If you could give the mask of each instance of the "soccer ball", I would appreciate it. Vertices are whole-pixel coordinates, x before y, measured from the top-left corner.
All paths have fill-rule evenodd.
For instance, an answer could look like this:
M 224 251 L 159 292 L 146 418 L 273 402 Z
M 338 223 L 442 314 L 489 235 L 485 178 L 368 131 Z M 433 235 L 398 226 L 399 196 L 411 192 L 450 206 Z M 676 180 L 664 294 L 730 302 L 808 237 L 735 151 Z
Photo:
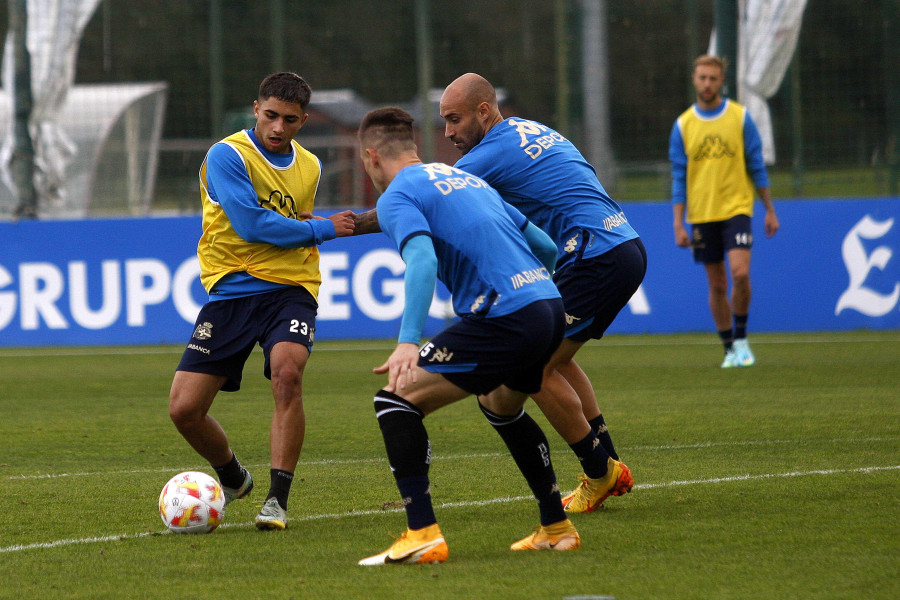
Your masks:
M 225 513 L 225 499 L 221 486 L 214 478 L 202 472 L 188 471 L 176 475 L 167 482 L 160 493 L 158 504 L 160 517 L 168 529 L 177 533 L 210 533 L 223 522 Z

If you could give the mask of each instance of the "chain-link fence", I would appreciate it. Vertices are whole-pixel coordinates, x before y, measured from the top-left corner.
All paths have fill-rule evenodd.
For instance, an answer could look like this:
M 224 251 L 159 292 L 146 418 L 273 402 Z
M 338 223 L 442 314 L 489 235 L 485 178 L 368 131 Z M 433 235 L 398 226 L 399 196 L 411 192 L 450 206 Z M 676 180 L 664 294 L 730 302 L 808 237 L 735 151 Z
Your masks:
M 319 1 L 315 2 L 210 0 L 171 2 L 102 0 L 86 24 L 77 54 L 74 83 L 82 98 L 89 86 L 150 85 L 166 108 L 161 113 L 144 97 L 142 109 L 130 113 L 89 95 L 90 106 L 63 113 L 68 125 L 92 110 L 106 111 L 112 124 L 92 123 L 98 137 L 109 136 L 91 171 L 87 215 L 198 210 L 197 172 L 209 144 L 239 128 L 252 125 L 251 105 L 261 78 L 276 70 L 292 70 L 304 76 L 313 87 L 312 117 L 298 139 L 322 159 L 326 174 L 318 195 L 318 206 L 362 206 L 375 199 L 358 159 L 353 134 L 360 117 L 372 106 L 402 104 L 425 122 L 421 95 L 431 89 L 431 130 L 422 137 L 426 157 L 453 162 L 455 150 L 444 138 L 433 94 L 463 72 L 480 72 L 502 91 L 504 112 L 543 121 L 579 143 L 599 124 L 585 95 L 583 19 L 586 5 L 602 5 L 602 59 L 607 77 L 610 155 L 601 157 L 612 176 L 605 183 L 617 200 L 666 200 L 669 194 L 668 137 L 675 117 L 694 100 L 689 74 L 693 57 L 707 50 L 717 5 L 714 0 L 645 0 L 632 2 L 460 0 Z M 900 29 L 897 0 L 807 0 L 796 53 L 777 93 L 769 100 L 777 154 L 770 171 L 775 197 L 887 196 L 897 194 L 897 135 L 900 118 Z M 9 12 L 0 12 L 0 27 L 9 27 Z

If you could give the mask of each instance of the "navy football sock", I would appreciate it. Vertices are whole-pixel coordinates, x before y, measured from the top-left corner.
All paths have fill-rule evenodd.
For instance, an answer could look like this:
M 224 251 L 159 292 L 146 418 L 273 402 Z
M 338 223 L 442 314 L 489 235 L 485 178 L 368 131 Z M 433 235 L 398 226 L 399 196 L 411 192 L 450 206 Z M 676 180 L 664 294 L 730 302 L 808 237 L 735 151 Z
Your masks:
M 732 349 L 734 337 L 733 329 L 719 330 L 718 334 L 722 342 L 726 352 L 730 351 Z
M 384 441 L 387 454 L 406 512 L 409 529 L 421 529 L 437 522 L 432 505 L 428 474 L 430 463 L 430 443 L 423 421 L 424 415 L 419 409 L 399 396 L 381 389 L 374 398 L 376 414 Z
M 414 530 L 421 529 L 437 522 L 433 509 L 431 497 L 430 482 L 427 476 L 396 478 L 396 483 L 406 510 L 408 527 Z
M 233 452 L 232 457 L 229 462 L 223 465 L 213 467 L 219 479 L 220 484 L 226 487 L 235 489 L 240 488 L 245 479 L 244 470 Z
M 734 314 L 734 339 L 742 339 L 746 338 L 746 328 L 748 317 L 748 315 L 740 315 Z
M 595 433 L 592 430 L 587 436 L 578 442 L 570 445 L 580 462 L 583 470 L 586 475 L 594 480 L 602 477 L 608 472 L 608 460 L 609 456 Z
M 480 408 L 491 424 L 502 438 L 536 498 L 539 506 L 541 525 L 547 525 L 561 521 L 567 518 L 561 504 L 561 498 L 554 470 L 550 459 L 549 444 L 539 425 L 523 410 L 513 416 L 501 416 L 491 412 L 479 403 Z
M 287 502 L 291 487 L 293 478 L 293 473 L 278 469 L 272 468 L 270 472 L 271 485 L 266 500 L 270 498 L 275 497 L 283 510 L 287 510 Z
M 619 457 L 616 451 L 603 416 L 602 413 L 596 417 L 590 420 L 589 424 L 596 435 L 607 454 L 615 460 L 619 461 Z

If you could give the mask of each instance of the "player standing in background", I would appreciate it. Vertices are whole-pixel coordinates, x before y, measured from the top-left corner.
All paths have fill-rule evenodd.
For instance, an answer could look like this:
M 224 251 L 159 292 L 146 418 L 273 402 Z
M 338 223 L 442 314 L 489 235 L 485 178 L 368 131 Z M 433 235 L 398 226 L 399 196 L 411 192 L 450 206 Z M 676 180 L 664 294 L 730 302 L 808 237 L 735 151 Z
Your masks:
M 753 366 L 755 359 L 746 337 L 747 322 L 751 297 L 750 264 L 752 242 L 751 219 L 753 214 L 754 185 L 766 209 L 764 224 L 766 236 L 772 237 L 779 228 L 762 153 L 762 143 L 756 126 L 743 106 L 723 97 L 720 92 L 724 79 L 726 66 L 723 60 L 717 56 L 703 55 L 695 59 L 692 79 L 698 101 L 677 118 L 670 135 L 669 155 L 672 165 L 672 194 L 675 243 L 681 247 L 692 246 L 693 261 L 704 264 L 709 288 L 709 304 L 714 322 L 725 349 L 723 368 Z M 728 280 L 724 260 L 727 254 L 732 286 L 730 302 L 728 295 Z M 684 225 L 685 220 L 693 227 L 690 239 Z
M 271 488 L 255 521 L 259 529 L 280 530 L 286 527 L 287 500 L 305 434 L 305 416 L 302 399 L 302 377 L 313 343 L 320 281 L 318 243 L 353 232 L 352 212 L 340 212 L 326 219 L 309 219 L 321 173 L 321 162 L 293 139 L 305 122 L 311 89 L 299 75 L 283 72 L 265 77 L 254 102 L 255 127 L 231 135 L 210 148 L 200 170 L 203 231 L 198 246 L 202 282 L 210 297 L 200 311 L 192 337 L 177 368 L 170 392 L 169 413 L 179 432 L 216 471 L 228 503 L 250 493 L 254 480 L 234 455 L 224 430 L 208 412 L 218 392 L 239 390 L 244 364 L 258 341 L 265 356 L 264 375 L 271 380 L 275 404 L 270 433 Z
M 594 170 L 572 143 L 553 129 L 534 121 L 501 117 L 494 87 L 478 74 L 466 73 L 447 86 L 440 100 L 440 112 L 445 121 L 445 134 L 464 155 L 455 165 L 486 180 L 500 195 L 552 238 L 558 248 L 554 279 L 566 306 L 566 336 L 546 367 L 541 391 L 531 396 L 578 457 L 584 470 L 579 487 L 562 499 L 567 512 L 590 512 L 599 507 L 608 496 L 629 493 L 634 481 L 628 467 L 620 462 L 589 378 L 573 358 L 586 341 L 600 338 L 640 286 L 646 271 L 646 253 L 640 238 L 619 206 L 607 195 Z
M 564 512 L 546 438 L 540 427 L 522 408 L 528 394 L 540 390 L 542 369 L 562 338 L 565 322 L 562 301 L 549 273 L 556 255 L 553 242 L 479 178 L 442 163 L 423 164 L 416 153 L 411 116 L 400 108 L 389 107 L 368 112 L 358 128 L 363 166 L 381 194 L 376 207 L 379 226 L 398 247 L 406 266 L 404 307 L 398 344 L 388 360 L 373 372 L 388 374 L 388 384 L 375 394 L 374 405 L 390 464 L 405 507 L 408 529 L 388 550 L 360 561 L 361 565 L 445 562 L 449 551 L 433 510 L 428 474 L 432 447 L 422 420 L 433 411 L 475 393 L 482 411 L 503 439 L 539 503 L 540 525 L 531 535 L 511 545 L 512 550 L 570 550 L 580 548 L 580 537 Z M 454 310 L 461 318 L 418 348 L 438 277 L 451 292 Z

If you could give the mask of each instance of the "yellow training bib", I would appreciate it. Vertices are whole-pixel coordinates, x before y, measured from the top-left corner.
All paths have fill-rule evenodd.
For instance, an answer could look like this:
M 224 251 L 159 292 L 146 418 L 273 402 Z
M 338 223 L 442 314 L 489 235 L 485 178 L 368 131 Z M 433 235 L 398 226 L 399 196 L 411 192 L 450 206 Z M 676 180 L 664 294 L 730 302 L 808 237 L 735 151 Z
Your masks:
M 224 210 L 208 193 L 205 159 L 200 171 L 203 231 L 198 246 L 198 256 L 201 267 L 201 281 L 208 292 L 225 275 L 237 272 L 245 272 L 259 279 L 283 284 L 303 286 L 316 298 L 321 281 L 318 247 L 285 248 L 266 243 L 251 243 L 241 238 L 235 231 Z M 293 141 L 294 160 L 287 167 L 280 167 L 269 162 L 250 138 L 247 131 L 241 131 L 221 140 L 239 154 L 256 193 L 259 206 L 296 220 L 301 212 L 312 212 L 315 195 L 321 175 L 321 164 L 315 156 Z
M 679 116 L 678 122 L 687 158 L 686 186 L 687 208 L 686 222 L 693 224 L 727 220 L 739 214 L 753 216 L 754 186 L 746 167 L 743 128 L 746 108 L 727 99 L 727 105 L 720 115 L 710 119 L 700 115 L 693 106 Z

